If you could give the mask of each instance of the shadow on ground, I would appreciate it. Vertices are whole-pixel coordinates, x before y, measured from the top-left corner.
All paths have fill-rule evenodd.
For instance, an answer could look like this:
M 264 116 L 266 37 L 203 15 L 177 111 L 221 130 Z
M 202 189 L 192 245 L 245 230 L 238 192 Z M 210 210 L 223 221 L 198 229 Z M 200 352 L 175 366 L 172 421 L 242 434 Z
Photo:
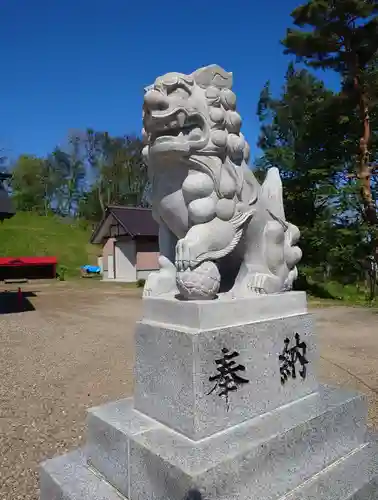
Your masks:
M 15 291 L 5 291 L 0 293 L 0 315 L 7 314 L 26 312 L 35 311 L 34 305 L 30 302 L 29 298 L 37 296 L 35 292 L 31 291 L 24 291 L 20 297 L 18 290 Z
M 326 288 L 323 284 L 319 283 L 311 282 L 304 274 L 300 274 L 297 281 L 295 282 L 294 289 L 300 291 L 305 291 L 311 296 L 316 298 L 325 299 L 340 300 L 340 297 L 333 294 L 328 290 Z

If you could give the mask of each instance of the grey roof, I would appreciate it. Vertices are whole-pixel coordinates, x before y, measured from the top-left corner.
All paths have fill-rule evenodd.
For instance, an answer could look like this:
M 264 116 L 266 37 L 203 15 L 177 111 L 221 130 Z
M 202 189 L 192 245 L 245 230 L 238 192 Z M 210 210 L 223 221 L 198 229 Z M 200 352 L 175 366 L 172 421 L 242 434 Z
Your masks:
M 93 233 L 90 241 L 93 243 L 101 229 L 110 216 L 113 216 L 117 221 L 131 237 L 143 236 L 150 237 L 158 237 L 158 225 L 153 218 L 151 209 L 134 207 L 120 206 L 108 206 L 100 223 L 98 224 Z
M 151 209 L 119 206 L 109 206 L 108 209 L 118 221 L 131 236 L 158 236 L 158 225 L 153 218 Z

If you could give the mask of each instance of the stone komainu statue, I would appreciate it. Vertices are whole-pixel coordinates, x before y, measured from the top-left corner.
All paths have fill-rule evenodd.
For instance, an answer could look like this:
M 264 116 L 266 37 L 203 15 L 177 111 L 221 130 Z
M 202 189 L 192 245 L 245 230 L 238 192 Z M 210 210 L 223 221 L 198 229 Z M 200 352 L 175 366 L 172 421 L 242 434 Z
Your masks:
M 187 299 L 213 299 L 220 293 L 228 293 L 235 297 L 253 294 L 274 293 L 290 289 L 297 275 L 296 265 L 301 257 L 301 250 L 295 245 L 300 235 L 298 228 L 286 221 L 283 207 L 282 186 L 278 170 L 271 168 L 261 186 L 247 165 L 249 158 L 249 147 L 241 131 L 241 118 L 236 109 L 236 97 L 232 90 L 232 75 L 216 65 L 210 65 L 191 74 L 169 73 L 156 79 L 155 83 L 146 89 L 144 100 L 143 115 L 145 147 L 143 151 L 148 168 L 152 187 L 151 196 L 153 215 L 159 224 L 160 272 L 150 274 L 143 293 L 148 296 L 177 295 Z

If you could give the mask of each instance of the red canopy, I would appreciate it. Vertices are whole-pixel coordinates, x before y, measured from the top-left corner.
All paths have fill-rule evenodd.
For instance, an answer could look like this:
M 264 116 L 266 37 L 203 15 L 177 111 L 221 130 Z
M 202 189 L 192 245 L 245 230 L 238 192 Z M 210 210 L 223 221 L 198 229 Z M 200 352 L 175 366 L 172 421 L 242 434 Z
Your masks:
M 39 265 L 37 266 L 44 265 L 57 265 L 57 258 L 55 257 L 44 256 L 42 257 L 0 257 L 0 266 L 28 266 Z

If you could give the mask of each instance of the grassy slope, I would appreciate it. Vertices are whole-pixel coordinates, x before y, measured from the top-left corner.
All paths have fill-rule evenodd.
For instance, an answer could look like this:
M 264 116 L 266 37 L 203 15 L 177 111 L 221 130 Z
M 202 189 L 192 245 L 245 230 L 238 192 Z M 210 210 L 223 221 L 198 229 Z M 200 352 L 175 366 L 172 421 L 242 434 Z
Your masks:
M 42 256 L 57 256 L 59 265 L 67 266 L 67 276 L 79 276 L 79 267 L 89 263 L 95 264 L 99 248 L 89 244 L 90 230 L 85 228 L 74 222 L 67 222 L 53 216 L 40 216 L 27 212 L 19 212 L 12 219 L 4 221 L 0 226 L 0 257 Z
M 96 246 L 89 244 L 90 230 L 83 228 L 79 223 L 64 221 L 53 216 L 41 216 L 28 212 L 19 212 L 12 219 L 4 221 L 0 226 L 0 257 L 46 256 L 57 256 L 59 265 L 67 267 L 66 277 L 79 277 L 79 267 L 85 264 L 96 264 L 100 249 Z M 377 298 L 373 303 L 367 303 L 365 294 L 355 286 L 349 285 L 345 286 L 333 282 L 324 284 L 312 284 L 309 288 L 301 286 L 300 289 L 306 289 L 312 302 L 320 305 L 333 304 L 352 304 L 378 306 Z

